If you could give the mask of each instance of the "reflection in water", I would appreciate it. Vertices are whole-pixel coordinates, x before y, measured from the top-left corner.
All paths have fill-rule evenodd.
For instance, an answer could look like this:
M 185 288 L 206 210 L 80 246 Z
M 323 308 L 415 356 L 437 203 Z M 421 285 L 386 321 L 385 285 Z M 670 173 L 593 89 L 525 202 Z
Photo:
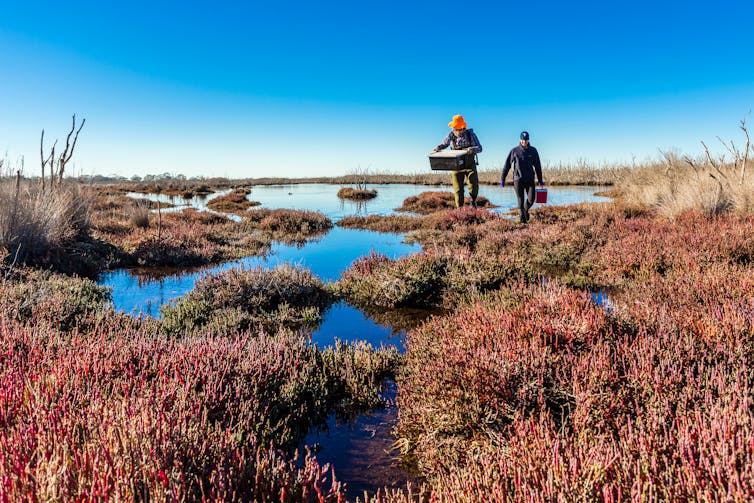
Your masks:
M 207 207 L 207 203 L 216 198 L 230 193 L 232 189 L 228 189 L 209 194 L 197 194 L 190 198 L 186 198 L 181 195 L 156 194 L 152 193 L 148 194 L 135 192 L 127 192 L 126 196 L 138 199 L 146 199 L 154 202 L 169 203 L 171 207 L 161 209 L 160 212 L 179 212 L 189 208 L 224 216 L 235 221 L 241 221 L 241 216 L 219 212 L 212 210 Z M 156 208 L 151 211 L 156 214 Z
M 376 348 L 385 345 L 392 345 L 403 351 L 403 340 L 405 336 L 405 330 L 376 322 L 359 309 L 341 301 L 330 307 L 323 315 L 322 323 L 311 335 L 311 341 L 320 347 L 333 346 L 336 339 L 346 342 L 366 341 Z
M 615 307 L 607 292 L 601 289 L 602 290 L 596 290 L 591 292 L 591 300 L 597 305 L 601 307 L 608 313 L 612 313 Z
M 339 211 L 344 215 L 347 214 L 349 209 L 353 210 L 351 213 L 356 216 L 367 216 L 369 213 L 367 204 L 370 200 L 363 200 L 355 201 L 340 199 Z
M 320 326 L 311 333 L 311 341 L 320 347 L 333 346 L 336 339 L 346 342 L 366 341 L 376 348 L 383 346 L 394 346 L 401 352 L 405 352 L 404 341 L 407 331 L 418 326 L 430 316 L 438 312 L 419 309 L 399 309 L 387 311 L 363 311 L 341 300 L 327 309 L 323 316 Z
M 334 414 L 328 420 L 326 425 L 318 431 L 311 432 L 301 443 L 300 450 L 306 444 L 313 448 L 320 463 L 330 463 L 335 469 L 336 478 L 346 483 L 347 494 L 350 500 L 363 496 L 365 491 L 372 496 L 379 489 L 386 487 L 395 489 L 406 488 L 407 483 L 411 482 L 413 487 L 417 486 L 417 479 L 404 468 L 394 447 L 395 439 L 391 432 L 397 422 L 398 412 L 395 400 L 397 389 L 395 383 L 389 381 L 383 394 L 387 404 L 385 408 L 362 414 L 352 421 L 339 421 Z

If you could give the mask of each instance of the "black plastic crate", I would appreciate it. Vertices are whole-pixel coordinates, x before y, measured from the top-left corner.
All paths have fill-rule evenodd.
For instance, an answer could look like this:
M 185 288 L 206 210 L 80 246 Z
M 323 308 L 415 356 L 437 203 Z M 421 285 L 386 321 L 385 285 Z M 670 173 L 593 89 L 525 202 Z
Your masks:
M 430 168 L 433 170 L 452 170 L 473 169 L 474 166 L 467 166 L 469 156 L 467 150 L 447 150 L 428 154 L 430 162 Z

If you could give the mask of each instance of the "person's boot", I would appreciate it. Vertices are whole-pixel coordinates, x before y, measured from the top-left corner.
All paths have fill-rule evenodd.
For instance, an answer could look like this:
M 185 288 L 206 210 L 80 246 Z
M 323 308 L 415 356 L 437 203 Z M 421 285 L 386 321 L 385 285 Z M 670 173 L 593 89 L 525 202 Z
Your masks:
M 524 207 L 520 209 L 520 223 L 522 224 L 526 224 L 528 219 L 527 209 Z
M 472 198 L 471 203 L 472 208 L 477 209 L 478 207 L 476 200 L 477 199 L 473 199 Z

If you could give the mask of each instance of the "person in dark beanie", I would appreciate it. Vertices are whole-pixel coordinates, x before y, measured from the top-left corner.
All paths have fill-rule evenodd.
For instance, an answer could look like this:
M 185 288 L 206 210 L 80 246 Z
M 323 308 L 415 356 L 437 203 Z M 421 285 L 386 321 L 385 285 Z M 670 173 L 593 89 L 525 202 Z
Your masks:
M 476 201 L 479 188 L 476 155 L 482 152 L 482 147 L 473 129 L 467 129 L 467 125 L 462 115 L 455 115 L 448 125 L 452 130 L 446 137 L 441 144 L 434 148 L 435 153 L 450 146 L 455 150 L 467 150 L 465 165 L 470 167 L 466 169 L 452 171 L 452 182 L 454 191 L 456 208 L 464 207 L 464 179 L 468 186 L 472 208 L 478 207 Z
M 544 186 L 541 164 L 538 152 L 534 147 L 529 144 L 529 132 L 523 131 L 520 135 L 519 145 L 511 150 L 505 162 L 501 177 L 501 186 L 505 187 L 505 181 L 509 171 L 513 168 L 513 182 L 518 201 L 521 223 L 527 223 L 529 219 L 529 209 L 533 206 L 535 199 L 535 172 L 539 186 Z

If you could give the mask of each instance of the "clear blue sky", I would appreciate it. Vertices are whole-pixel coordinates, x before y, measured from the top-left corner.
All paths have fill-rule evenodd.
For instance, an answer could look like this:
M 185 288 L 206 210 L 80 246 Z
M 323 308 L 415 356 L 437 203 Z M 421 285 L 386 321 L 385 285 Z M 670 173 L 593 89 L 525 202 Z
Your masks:
M 452 2 L 292 1 L 119 2 L 3 2 L 0 9 L 0 155 L 14 164 L 24 155 L 26 174 L 39 172 L 39 136 L 43 127 L 47 138 L 65 139 L 72 113 L 87 120 L 74 159 L 77 174 L 175 174 L 236 177 L 337 175 L 362 170 L 403 173 L 428 171 L 425 154 L 446 135 L 452 114 L 463 114 L 484 145 L 481 168 L 498 168 L 524 128 L 529 131 L 545 162 L 556 165 L 584 159 L 593 163 L 641 161 L 673 147 L 692 155 L 701 153 L 700 139 L 717 149 L 716 136 L 741 142 L 739 122 L 754 106 L 754 4 L 751 0 L 689 1 Z

